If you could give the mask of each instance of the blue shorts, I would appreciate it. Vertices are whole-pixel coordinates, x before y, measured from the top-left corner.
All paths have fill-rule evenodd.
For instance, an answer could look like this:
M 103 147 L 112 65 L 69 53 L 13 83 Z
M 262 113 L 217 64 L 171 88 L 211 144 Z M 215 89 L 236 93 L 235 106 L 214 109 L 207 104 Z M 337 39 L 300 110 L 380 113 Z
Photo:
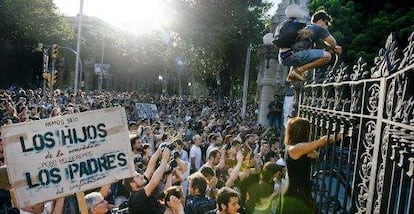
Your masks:
M 298 52 L 289 51 L 281 53 L 279 53 L 279 63 L 286 66 L 301 66 L 310 62 L 314 61 L 323 57 L 324 55 L 324 50 L 320 49 L 304 49 L 306 50 L 296 51 Z

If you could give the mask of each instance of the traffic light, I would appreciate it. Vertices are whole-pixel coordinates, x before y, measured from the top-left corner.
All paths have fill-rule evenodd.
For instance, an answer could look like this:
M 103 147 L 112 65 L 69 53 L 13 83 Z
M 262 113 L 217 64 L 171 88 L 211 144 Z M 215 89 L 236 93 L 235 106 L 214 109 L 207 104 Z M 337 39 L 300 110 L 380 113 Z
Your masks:
M 52 80 L 53 86 L 55 86 L 59 83 L 60 77 L 60 72 L 56 70 L 53 72 L 53 82 Z
M 50 73 L 43 73 L 43 78 L 45 82 L 45 85 L 49 87 L 51 86 L 51 77 Z
M 59 49 L 58 51 L 59 46 L 57 44 L 53 44 L 52 47 L 51 54 L 51 58 L 53 59 L 57 59 L 59 54 Z

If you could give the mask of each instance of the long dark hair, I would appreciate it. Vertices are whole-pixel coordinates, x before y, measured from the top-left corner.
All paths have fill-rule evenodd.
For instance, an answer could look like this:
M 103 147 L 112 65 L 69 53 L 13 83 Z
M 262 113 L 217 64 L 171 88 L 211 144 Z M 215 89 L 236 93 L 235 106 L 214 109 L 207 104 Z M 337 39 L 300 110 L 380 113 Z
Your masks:
M 306 119 L 298 117 L 295 117 L 288 120 L 286 129 L 285 134 L 285 144 L 288 145 L 294 145 L 301 142 L 307 142 L 309 141 L 310 133 L 310 122 Z

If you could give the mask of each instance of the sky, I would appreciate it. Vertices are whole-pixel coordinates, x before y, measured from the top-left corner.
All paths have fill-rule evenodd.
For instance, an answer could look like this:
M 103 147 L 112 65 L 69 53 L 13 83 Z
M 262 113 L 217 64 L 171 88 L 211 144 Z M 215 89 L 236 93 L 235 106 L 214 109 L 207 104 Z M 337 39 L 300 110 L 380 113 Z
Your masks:
M 137 29 L 133 32 L 145 32 L 155 28 L 160 28 L 164 25 L 168 25 L 168 20 L 165 16 L 166 12 L 163 11 L 163 2 L 167 0 L 84 0 L 83 9 L 83 15 L 95 17 L 99 18 L 107 22 L 124 29 Z M 80 10 L 80 0 L 53 0 L 61 13 L 67 16 L 76 16 Z M 273 15 L 278 4 L 282 0 L 268 0 L 266 1 L 274 3 L 274 7 L 268 13 Z

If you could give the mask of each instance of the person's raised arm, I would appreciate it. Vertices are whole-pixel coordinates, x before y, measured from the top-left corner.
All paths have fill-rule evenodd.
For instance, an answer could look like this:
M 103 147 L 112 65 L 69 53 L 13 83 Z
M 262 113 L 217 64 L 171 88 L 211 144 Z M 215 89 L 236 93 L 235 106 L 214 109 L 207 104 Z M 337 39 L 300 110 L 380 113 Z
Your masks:
M 214 165 L 214 169 L 217 170 L 215 171 L 223 169 L 225 167 L 225 163 L 226 151 L 224 147 L 220 149 L 220 157 L 221 155 L 219 162 L 215 167 Z
M 187 171 L 187 167 L 183 160 L 182 160 L 179 158 L 176 159 L 176 160 L 178 168 L 180 168 L 176 171 L 181 171 L 179 172 L 183 174 Z
M 336 39 L 331 35 L 330 35 L 324 39 L 324 43 L 331 49 L 334 51 L 336 52 L 334 53 L 341 54 L 342 52 L 342 47 L 338 45 L 337 44 Z
M 106 184 L 101 187 L 99 191 L 104 198 L 106 198 L 108 195 L 110 190 L 111 184 L 111 183 L 107 184 Z
M 148 184 L 144 187 L 145 193 L 149 197 L 156 188 L 159 183 L 160 179 L 161 180 L 166 168 L 170 156 L 170 152 L 169 149 L 163 149 L 161 162 L 160 163 L 158 167 L 155 171 L 150 180 Z
M 174 137 L 176 139 L 183 139 L 183 135 L 184 131 L 185 131 L 183 127 L 179 127 Z
M 185 214 L 183 205 L 182 204 L 180 200 L 176 196 L 172 195 L 171 194 L 170 199 L 168 203 L 168 206 L 172 209 L 174 214 Z
M 307 157 L 314 159 L 318 159 L 319 155 L 317 151 L 315 150 L 311 151 L 311 152 L 307 154 Z
M 152 176 L 155 170 L 156 164 L 160 155 L 161 151 L 161 148 L 158 148 L 154 154 L 151 157 L 149 161 L 146 169 L 143 175 L 148 179 L 150 179 Z
M 228 180 L 226 181 L 225 186 L 231 188 L 233 185 L 236 179 L 238 178 L 240 169 L 243 161 L 243 156 L 241 152 L 238 152 L 236 156 L 237 162 L 237 163 L 233 169 L 230 175 Z
M 302 156 L 312 152 L 317 149 L 317 148 L 322 147 L 326 144 L 328 140 L 328 136 L 324 136 L 314 141 L 309 142 L 305 142 L 287 146 L 288 153 L 291 158 L 295 160 L 296 160 L 302 157 Z M 334 135 L 329 135 L 329 141 L 331 142 L 335 142 L 341 140 L 342 136 L 342 134 L 338 134 Z
M 165 181 L 164 191 L 168 189 L 168 188 L 172 186 L 173 182 L 173 177 L 172 173 L 171 173 L 167 175 L 166 182 Z
M 63 214 L 64 201 L 64 197 L 59 197 L 61 198 L 58 198 L 54 201 L 52 214 Z
M 181 182 L 184 180 L 184 176 L 182 172 L 176 168 L 174 168 L 172 173 L 173 175 L 172 183 Z

